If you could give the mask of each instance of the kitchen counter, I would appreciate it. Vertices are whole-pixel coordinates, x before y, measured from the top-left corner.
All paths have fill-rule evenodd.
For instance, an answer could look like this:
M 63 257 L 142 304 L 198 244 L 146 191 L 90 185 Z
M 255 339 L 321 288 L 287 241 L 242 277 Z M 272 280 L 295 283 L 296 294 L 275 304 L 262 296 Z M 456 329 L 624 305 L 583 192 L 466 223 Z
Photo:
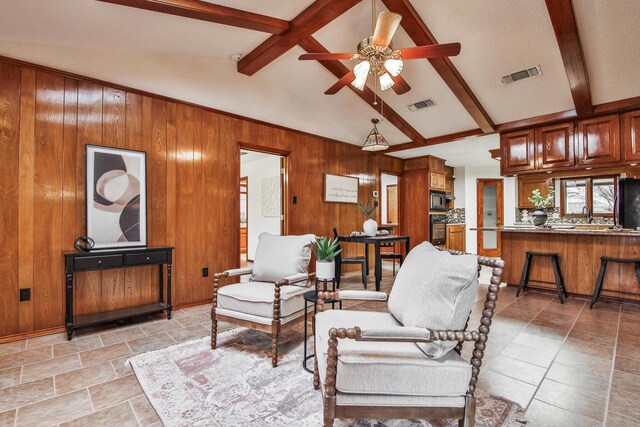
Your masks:
M 585 227 L 578 227 L 560 226 L 548 228 L 543 227 L 521 226 L 506 226 L 502 227 L 494 227 L 472 228 L 469 230 L 478 231 L 497 231 L 503 233 L 526 233 L 549 234 L 564 234 L 595 235 L 602 236 L 606 235 L 626 237 L 640 237 L 640 231 L 628 229 L 614 229 L 604 226 L 600 228 L 593 226 L 593 228 Z
M 600 268 L 600 258 L 604 256 L 620 258 L 640 259 L 640 232 L 633 230 L 615 231 L 611 229 L 600 231 L 594 229 L 564 228 L 549 229 L 533 227 L 506 227 L 473 229 L 479 231 L 500 231 L 501 258 L 505 261 L 503 280 L 510 285 L 518 285 L 525 258 L 525 252 L 535 252 L 558 253 L 560 268 L 567 290 L 570 294 L 591 297 Z M 640 293 L 637 276 L 633 264 L 609 263 L 605 278 L 602 296 L 612 296 L 629 300 L 640 300 Z M 554 275 L 550 257 L 534 257 L 530 277 L 531 287 L 540 287 L 553 290 Z M 625 293 L 612 293 L 604 290 L 614 290 Z

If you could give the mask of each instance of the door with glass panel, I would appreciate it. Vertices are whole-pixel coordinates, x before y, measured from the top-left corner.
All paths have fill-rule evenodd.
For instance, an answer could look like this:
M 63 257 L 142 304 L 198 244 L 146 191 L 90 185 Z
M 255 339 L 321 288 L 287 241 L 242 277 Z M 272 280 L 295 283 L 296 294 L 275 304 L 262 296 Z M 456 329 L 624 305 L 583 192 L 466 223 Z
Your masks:
M 503 218 L 504 214 L 503 205 L 503 179 L 477 179 L 477 223 L 479 229 L 486 228 L 493 228 L 503 226 Z M 500 233 L 494 230 L 479 230 L 477 240 L 478 246 L 477 251 L 478 255 L 492 257 L 499 257 L 501 254 L 501 244 Z

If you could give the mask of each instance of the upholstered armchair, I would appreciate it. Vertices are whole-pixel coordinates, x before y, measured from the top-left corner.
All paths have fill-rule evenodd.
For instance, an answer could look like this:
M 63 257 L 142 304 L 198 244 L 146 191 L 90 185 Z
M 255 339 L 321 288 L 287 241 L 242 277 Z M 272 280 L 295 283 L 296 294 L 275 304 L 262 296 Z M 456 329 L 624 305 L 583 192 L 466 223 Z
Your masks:
M 215 350 L 217 343 L 217 321 L 225 321 L 233 324 L 272 333 L 272 366 L 277 367 L 278 352 L 277 347 L 280 331 L 295 324 L 303 318 L 305 304 L 303 297 L 314 275 L 308 273 L 308 266 L 311 256 L 310 246 L 316 237 L 312 234 L 297 236 L 278 236 L 261 233 L 252 268 L 231 269 L 214 275 L 214 289 L 211 313 L 212 322 L 211 347 Z M 237 283 L 221 287 L 221 280 L 235 277 Z M 240 276 L 251 275 L 248 281 L 240 282 Z
M 458 419 L 461 427 L 473 427 L 475 416 L 475 389 L 496 304 L 504 261 L 438 249 L 426 241 L 412 250 L 401 267 L 389 297 L 385 292 L 351 291 L 323 292 L 319 294 L 316 320 L 314 388 L 321 388 L 324 405 L 324 426 L 332 426 L 335 418 L 430 419 Z M 492 267 L 492 274 L 478 329 L 468 332 L 467 325 L 476 296 L 478 271 L 482 265 Z M 387 301 L 389 312 L 333 310 L 324 311 L 324 299 L 346 300 Z M 471 359 L 467 362 L 460 354 L 465 341 L 474 343 Z

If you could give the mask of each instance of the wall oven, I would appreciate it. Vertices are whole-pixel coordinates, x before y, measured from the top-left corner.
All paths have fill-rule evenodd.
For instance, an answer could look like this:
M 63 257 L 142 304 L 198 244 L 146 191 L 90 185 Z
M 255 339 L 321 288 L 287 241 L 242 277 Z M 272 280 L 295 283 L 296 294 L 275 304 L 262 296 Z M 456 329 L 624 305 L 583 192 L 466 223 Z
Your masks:
M 430 190 L 430 211 L 446 212 L 446 193 L 441 191 L 436 191 Z
M 446 245 L 446 215 L 437 214 L 433 215 L 430 215 L 430 242 L 435 246 L 442 245 L 442 246 Z

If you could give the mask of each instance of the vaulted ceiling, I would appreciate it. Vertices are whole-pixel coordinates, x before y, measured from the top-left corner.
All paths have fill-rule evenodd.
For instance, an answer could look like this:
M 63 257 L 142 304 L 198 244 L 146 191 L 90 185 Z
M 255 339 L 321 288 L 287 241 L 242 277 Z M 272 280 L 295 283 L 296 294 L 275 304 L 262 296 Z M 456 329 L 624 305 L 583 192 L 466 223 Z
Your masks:
M 377 0 L 378 11 L 389 10 L 403 15 L 401 26 L 393 40 L 395 48 L 435 43 L 461 42 L 461 54 L 447 59 L 406 61 L 402 75 L 413 89 L 400 96 L 389 90 L 382 93 L 383 102 L 374 107 L 372 86 L 361 92 L 350 87 L 328 97 L 324 91 L 356 64 L 348 61 L 316 62 L 296 59 L 305 52 L 353 52 L 361 39 L 371 35 L 371 0 L 55 0 L 0 0 L 0 55 L 49 66 L 359 145 L 371 129 L 370 118 L 385 118 L 378 127 L 392 145 L 391 154 L 409 158 L 422 153 L 420 147 L 493 132 L 515 121 L 562 112 L 566 117 L 589 116 L 597 105 L 640 96 L 640 3 L 636 0 L 531 0 L 527 1 L 497 0 L 472 1 L 460 0 Z M 501 76 L 538 65 L 542 68 L 542 76 L 503 86 Z M 411 113 L 407 105 L 431 98 L 437 105 Z M 235 53 L 244 57 L 237 63 L 230 58 Z

